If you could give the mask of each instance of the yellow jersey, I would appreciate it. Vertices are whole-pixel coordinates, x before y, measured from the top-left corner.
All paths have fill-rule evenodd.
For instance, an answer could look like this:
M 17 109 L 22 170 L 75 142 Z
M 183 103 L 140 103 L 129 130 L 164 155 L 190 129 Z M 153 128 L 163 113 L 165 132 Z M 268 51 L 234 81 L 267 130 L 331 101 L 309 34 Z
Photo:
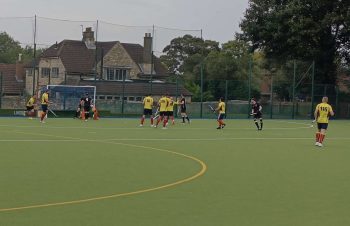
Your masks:
M 143 99 L 144 109 L 152 109 L 153 103 L 153 98 L 151 96 L 147 96 Z
M 167 111 L 173 112 L 174 110 L 174 105 L 178 103 L 173 100 L 174 99 L 168 98 L 168 106 L 166 110 Z
M 330 114 L 333 110 L 331 106 L 329 104 L 325 103 L 321 103 L 316 106 L 317 115 L 317 122 L 320 123 L 328 123 Z
M 31 97 L 28 101 L 26 105 L 28 107 L 32 107 L 33 106 L 35 101 L 33 97 Z
M 48 99 L 48 93 L 43 93 L 42 96 L 41 100 L 41 104 L 48 105 L 49 100 Z
M 168 99 L 167 97 L 164 97 L 160 98 L 160 99 L 158 103 L 159 105 L 159 111 L 161 112 L 165 112 L 167 109 L 168 103 Z
M 225 114 L 225 102 L 219 102 L 218 106 L 217 110 L 218 108 L 218 113 L 221 114 Z

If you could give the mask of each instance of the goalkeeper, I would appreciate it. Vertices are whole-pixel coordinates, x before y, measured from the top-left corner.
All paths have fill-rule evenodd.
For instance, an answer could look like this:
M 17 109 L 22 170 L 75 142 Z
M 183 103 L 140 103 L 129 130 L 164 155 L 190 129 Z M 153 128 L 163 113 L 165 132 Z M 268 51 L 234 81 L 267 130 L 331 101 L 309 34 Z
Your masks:
M 262 130 L 263 126 L 262 111 L 262 106 L 254 99 L 256 98 L 252 98 L 251 101 L 251 108 L 252 108 L 251 112 L 251 116 L 255 117 L 254 118 L 254 122 L 256 126 L 259 131 Z M 260 122 L 260 127 L 258 121 L 258 119 Z

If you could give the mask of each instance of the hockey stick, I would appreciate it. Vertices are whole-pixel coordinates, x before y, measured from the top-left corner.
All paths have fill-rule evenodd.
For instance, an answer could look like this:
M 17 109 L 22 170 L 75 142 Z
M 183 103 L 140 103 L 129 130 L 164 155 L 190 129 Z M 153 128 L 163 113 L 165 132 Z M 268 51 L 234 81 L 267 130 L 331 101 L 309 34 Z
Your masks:
M 159 109 L 158 107 L 155 113 L 155 117 L 154 115 L 153 120 L 157 119 L 159 116 Z
M 216 110 L 210 105 L 208 105 L 208 106 L 213 113 L 216 114 Z
M 56 117 L 58 117 L 56 113 L 52 110 L 49 108 L 47 109 Z

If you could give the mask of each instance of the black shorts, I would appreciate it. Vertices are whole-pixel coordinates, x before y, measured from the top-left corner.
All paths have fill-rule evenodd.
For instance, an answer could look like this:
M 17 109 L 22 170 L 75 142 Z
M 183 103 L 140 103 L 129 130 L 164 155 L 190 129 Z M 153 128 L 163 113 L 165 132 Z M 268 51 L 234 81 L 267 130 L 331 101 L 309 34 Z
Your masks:
M 48 105 L 47 104 L 43 104 L 42 103 L 41 108 L 43 112 L 47 112 L 48 108 Z
M 173 116 L 173 111 L 167 111 L 167 116 Z
M 321 130 L 322 129 L 327 130 L 328 126 L 328 123 L 317 123 L 318 129 Z
M 186 113 L 186 108 L 181 108 L 180 112 L 182 113 Z
M 220 114 L 222 113 L 220 113 L 218 116 L 218 120 L 221 120 L 225 118 L 225 113 Z
M 153 114 L 152 109 L 144 109 L 143 114 L 144 115 L 152 115 Z
M 91 109 L 91 107 L 89 106 L 84 106 L 84 110 L 85 112 L 89 112 Z
M 262 113 L 261 112 L 257 112 L 257 113 L 253 115 L 254 119 L 258 119 L 262 118 Z
M 26 106 L 26 110 L 29 111 L 33 110 L 34 108 L 34 106 Z
M 165 111 L 160 111 L 159 114 L 161 116 L 167 116 L 167 112 Z

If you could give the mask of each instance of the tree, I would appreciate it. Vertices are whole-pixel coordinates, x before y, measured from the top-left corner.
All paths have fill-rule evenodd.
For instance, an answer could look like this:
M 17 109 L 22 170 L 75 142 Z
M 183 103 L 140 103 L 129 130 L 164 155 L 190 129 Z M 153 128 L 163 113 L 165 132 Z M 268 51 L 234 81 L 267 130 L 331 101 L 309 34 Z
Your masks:
M 250 41 L 254 50 L 259 49 L 264 51 L 267 56 L 284 61 L 296 59 L 299 60 L 316 61 L 317 69 L 316 73 L 318 76 L 317 80 L 321 82 L 334 84 L 336 80 L 337 65 L 341 62 L 343 63 L 350 62 L 350 40 L 349 13 L 350 1 L 344 0 L 277 0 L 273 1 L 257 0 L 250 0 L 250 4 L 240 25 L 243 33 L 240 37 L 247 41 Z
M 5 32 L 1 32 L 3 33 L 0 33 L 0 63 L 7 63 L 5 64 L 15 63 L 18 56 L 18 54 L 22 52 L 22 49 L 19 43 L 19 42 L 16 41 Z
M 27 62 L 33 59 L 33 48 L 29 46 L 25 46 L 24 48 L 21 47 L 19 42 L 14 40 L 12 37 L 5 32 L 1 32 L 3 33 L 0 33 L 0 63 L 11 64 L 15 64 L 19 54 L 22 54 L 22 61 Z M 37 49 L 37 55 L 40 55 L 44 50 L 45 49 Z

